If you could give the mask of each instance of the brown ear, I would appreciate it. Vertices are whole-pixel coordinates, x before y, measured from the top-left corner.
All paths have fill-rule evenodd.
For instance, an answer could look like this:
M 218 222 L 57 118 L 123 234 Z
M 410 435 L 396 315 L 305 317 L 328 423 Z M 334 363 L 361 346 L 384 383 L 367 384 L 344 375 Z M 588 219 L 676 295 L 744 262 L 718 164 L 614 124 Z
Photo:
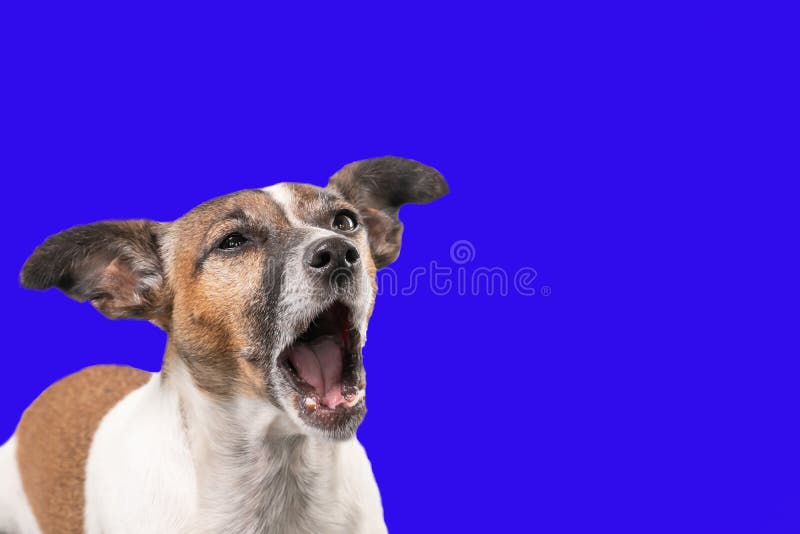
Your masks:
M 55 286 L 77 301 L 89 300 L 102 313 L 111 318 L 125 317 L 150 319 L 159 322 L 164 311 L 163 296 L 164 276 L 158 249 L 158 236 L 163 225 L 152 221 L 135 220 L 103 222 L 75 227 L 50 237 L 28 258 L 21 272 L 20 279 L 24 288 L 45 289 Z
M 396 260 L 399 255 L 403 226 L 398 217 L 399 207 L 407 203 L 424 204 L 444 196 L 449 190 L 447 184 L 441 174 L 433 168 L 412 160 L 397 157 L 388 156 L 358 161 L 345 166 L 330 178 L 328 187 L 336 190 L 358 209 L 361 217 L 366 225 L 373 258 L 377 268 L 382 268 Z

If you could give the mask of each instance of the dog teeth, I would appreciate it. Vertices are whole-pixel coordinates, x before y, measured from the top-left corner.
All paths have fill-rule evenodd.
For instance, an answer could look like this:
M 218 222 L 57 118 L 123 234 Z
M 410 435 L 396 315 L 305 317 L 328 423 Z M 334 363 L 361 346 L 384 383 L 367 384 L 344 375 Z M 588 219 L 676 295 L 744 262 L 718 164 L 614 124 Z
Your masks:
M 360 389 L 355 393 L 351 393 L 345 396 L 345 406 L 351 407 L 361 401 L 365 396 L 365 389 Z
M 310 397 L 306 397 L 304 400 L 304 404 L 306 409 L 310 411 L 314 411 L 319 407 L 318 402 L 314 399 Z

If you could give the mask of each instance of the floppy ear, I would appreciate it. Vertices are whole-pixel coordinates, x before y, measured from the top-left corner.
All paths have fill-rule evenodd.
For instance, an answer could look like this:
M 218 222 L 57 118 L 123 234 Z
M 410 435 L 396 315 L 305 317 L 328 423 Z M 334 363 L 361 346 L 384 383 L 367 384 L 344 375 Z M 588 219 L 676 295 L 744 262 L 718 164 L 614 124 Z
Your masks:
M 406 203 L 425 204 L 442 197 L 449 189 L 441 174 L 433 168 L 412 160 L 397 157 L 388 156 L 358 161 L 345 166 L 330 178 L 328 187 L 336 190 L 358 209 L 361 217 L 367 229 L 372 255 L 378 270 L 395 261 L 399 254 L 403 226 L 398 217 L 399 207 Z
M 89 300 L 102 313 L 111 318 L 129 317 L 160 320 L 164 311 L 163 297 L 164 275 L 158 248 L 158 236 L 163 224 L 142 220 L 101 222 L 72 228 L 50 237 L 28 258 L 21 272 L 20 279 L 24 288 L 45 289 L 55 286 L 77 301 Z

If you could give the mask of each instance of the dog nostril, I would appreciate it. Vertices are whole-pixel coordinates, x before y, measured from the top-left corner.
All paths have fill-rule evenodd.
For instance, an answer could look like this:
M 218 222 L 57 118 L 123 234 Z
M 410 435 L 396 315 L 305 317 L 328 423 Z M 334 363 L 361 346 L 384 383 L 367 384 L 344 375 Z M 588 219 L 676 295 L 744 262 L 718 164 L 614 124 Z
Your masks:
M 325 250 L 322 250 L 313 255 L 309 264 L 312 268 L 321 268 L 327 265 L 330 261 L 331 257 L 329 252 Z
M 359 255 L 357 250 L 353 247 L 349 247 L 345 254 L 345 259 L 350 265 L 355 264 L 359 259 Z

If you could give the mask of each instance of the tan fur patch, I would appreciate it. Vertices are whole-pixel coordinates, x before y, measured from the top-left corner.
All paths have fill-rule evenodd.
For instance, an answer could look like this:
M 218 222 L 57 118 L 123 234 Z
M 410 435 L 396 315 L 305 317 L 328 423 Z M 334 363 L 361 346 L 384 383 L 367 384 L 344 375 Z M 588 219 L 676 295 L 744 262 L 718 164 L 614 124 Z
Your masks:
M 131 391 L 145 384 L 150 377 L 149 373 L 128 367 L 105 365 L 91 367 L 69 376 L 54 384 L 44 391 L 24 413 L 16 434 L 18 442 L 17 457 L 24 490 L 43 534 L 78 534 L 83 532 L 85 468 L 90 446 L 95 432 L 103 416 Z
M 262 248 L 258 247 L 242 255 L 235 263 L 210 257 L 203 263 L 202 270 L 197 269 L 197 251 L 208 247 L 215 237 L 220 238 L 229 230 L 239 228 L 239 224 L 226 224 L 226 214 L 237 213 L 254 224 L 250 229 L 257 239 L 268 233 L 289 228 L 289 224 L 278 207 L 261 191 L 246 190 L 215 199 L 193 210 L 175 223 L 173 229 L 173 239 L 182 245 L 174 252 L 169 277 L 174 296 L 171 336 L 183 342 L 182 349 L 192 357 L 184 359 L 198 388 L 217 397 L 232 398 L 240 394 L 252 397 L 263 396 L 265 392 L 264 380 L 249 363 L 241 361 L 240 356 L 254 334 L 245 330 L 246 319 L 244 305 L 260 287 L 265 260 Z M 176 346 L 167 349 L 164 366 L 169 366 L 169 359 L 180 356 Z M 215 230 L 198 232 L 198 228 Z

